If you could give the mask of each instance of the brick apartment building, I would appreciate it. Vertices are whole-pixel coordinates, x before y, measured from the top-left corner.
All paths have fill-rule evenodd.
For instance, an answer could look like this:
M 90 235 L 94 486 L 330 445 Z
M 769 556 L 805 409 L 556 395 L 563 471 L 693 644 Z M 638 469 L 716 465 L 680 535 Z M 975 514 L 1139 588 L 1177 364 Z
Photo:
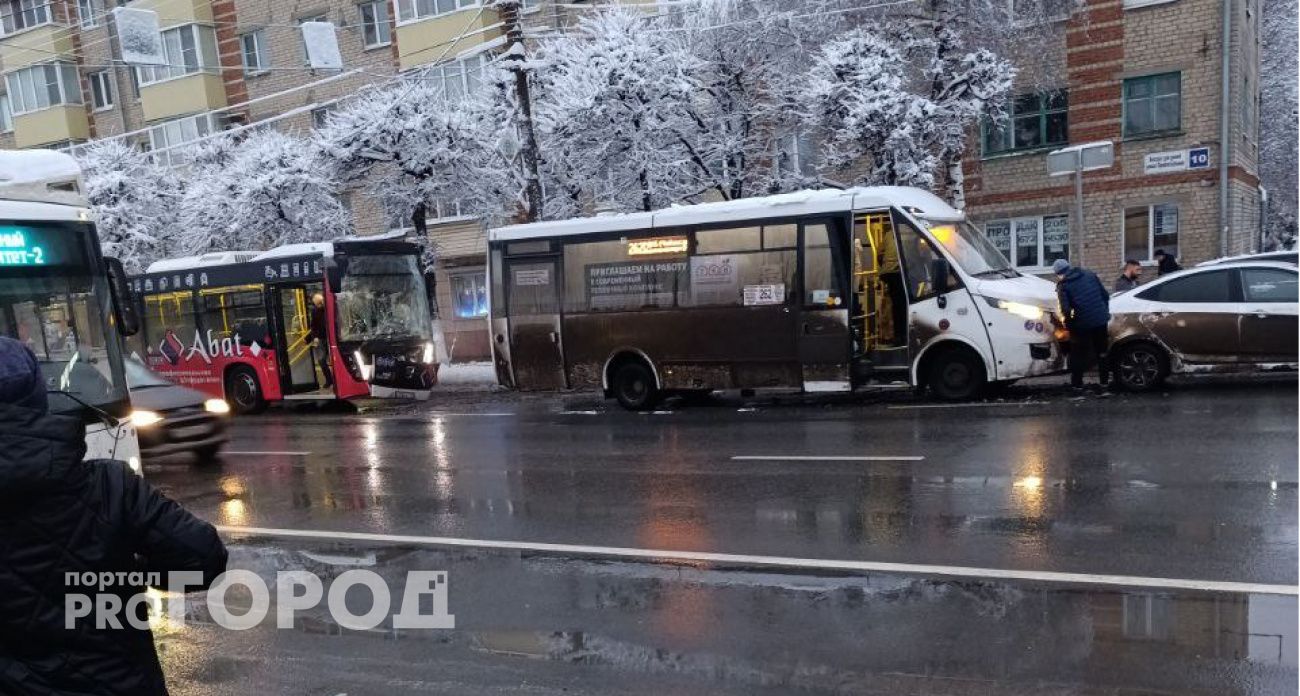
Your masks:
M 966 162 L 968 214 L 1013 261 L 1026 272 L 1047 273 L 1054 258 L 1070 255 L 1106 278 L 1116 276 L 1123 260 L 1132 257 L 1147 264 L 1156 248 L 1175 253 L 1184 265 L 1227 254 L 1245 253 L 1257 247 L 1261 225 L 1258 168 L 1259 40 L 1259 0 L 1084 0 L 1064 23 L 1064 50 L 1020 59 L 1022 66 L 1047 61 L 1024 75 L 1037 85 L 1014 96 L 1003 121 L 983 125 Z M 1085 173 L 1082 235 L 1076 216 L 1073 176 L 1048 178 L 1047 153 L 1058 148 L 1095 141 L 1113 141 L 1116 160 L 1111 168 Z M 1226 142 L 1221 133 L 1224 3 L 1231 11 Z M 1221 207 L 1220 166 L 1227 158 L 1227 208 Z

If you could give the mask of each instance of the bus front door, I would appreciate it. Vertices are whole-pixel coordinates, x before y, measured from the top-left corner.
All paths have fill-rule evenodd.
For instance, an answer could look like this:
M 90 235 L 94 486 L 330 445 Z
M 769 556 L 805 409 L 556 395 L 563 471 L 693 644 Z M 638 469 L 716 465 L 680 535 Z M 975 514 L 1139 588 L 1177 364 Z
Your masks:
M 506 297 L 512 364 L 516 387 L 523 389 L 562 389 L 567 386 L 562 351 L 558 262 L 553 259 L 514 259 L 508 261 L 506 271 Z
M 312 347 L 310 309 L 312 294 L 320 290 L 319 284 L 276 287 L 274 296 L 276 307 L 275 315 L 280 327 L 279 333 L 284 338 L 276 342 L 277 356 L 280 367 L 281 386 L 285 394 L 293 394 L 316 391 L 319 387 L 318 375 L 318 356 L 324 347 L 316 348 Z

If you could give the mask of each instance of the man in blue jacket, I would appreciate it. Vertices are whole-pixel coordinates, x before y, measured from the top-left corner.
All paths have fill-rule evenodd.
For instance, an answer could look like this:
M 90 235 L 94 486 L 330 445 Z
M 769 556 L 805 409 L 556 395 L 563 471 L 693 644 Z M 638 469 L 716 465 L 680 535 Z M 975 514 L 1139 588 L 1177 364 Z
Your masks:
M 1072 388 L 1083 389 L 1083 376 L 1094 359 L 1098 365 L 1100 385 L 1105 386 L 1108 382 L 1107 358 L 1109 311 L 1109 295 L 1099 278 L 1091 271 L 1071 266 L 1065 259 L 1057 259 L 1052 266 L 1057 278 L 1057 293 L 1061 314 L 1070 333 L 1070 347 L 1069 362 Z

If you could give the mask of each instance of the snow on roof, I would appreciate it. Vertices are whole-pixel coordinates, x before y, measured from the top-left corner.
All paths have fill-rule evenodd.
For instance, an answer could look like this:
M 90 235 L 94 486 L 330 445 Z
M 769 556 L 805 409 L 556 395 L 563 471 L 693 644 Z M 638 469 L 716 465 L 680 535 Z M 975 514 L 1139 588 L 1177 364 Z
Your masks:
M 327 242 L 309 242 L 284 245 L 267 251 L 255 257 L 255 261 L 293 256 L 314 255 L 333 256 L 333 243 Z
M 667 228 L 769 218 L 778 218 L 890 207 L 899 207 L 926 218 L 941 220 L 961 220 L 963 215 L 930 192 L 915 188 L 882 186 L 841 189 L 806 190 L 768 196 L 693 205 L 682 205 L 650 212 L 628 213 L 506 226 L 488 231 L 490 241 L 506 241 L 546 237 Z
M 75 159 L 66 153 L 49 150 L 0 150 L 0 199 L 82 206 L 87 205 L 82 193 L 81 170 Z

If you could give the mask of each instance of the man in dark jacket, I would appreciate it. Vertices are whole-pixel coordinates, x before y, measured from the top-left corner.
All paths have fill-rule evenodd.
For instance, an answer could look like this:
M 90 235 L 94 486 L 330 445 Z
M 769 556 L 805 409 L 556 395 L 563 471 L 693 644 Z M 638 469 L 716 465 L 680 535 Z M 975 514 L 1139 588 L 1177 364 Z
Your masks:
M 1128 259 L 1125 263 L 1123 268 L 1121 274 L 1114 283 L 1112 293 L 1118 293 L 1125 292 L 1139 286 L 1141 271 L 1141 265 L 1136 259 Z
M 1093 360 L 1097 361 L 1100 383 L 1104 386 L 1108 381 L 1107 358 L 1109 311 L 1109 295 L 1096 275 L 1085 269 L 1073 267 L 1065 259 L 1059 259 L 1053 263 L 1053 270 L 1057 277 L 1057 293 L 1061 313 L 1070 334 L 1070 350 L 1069 359 L 1072 388 L 1083 389 L 1083 377 Z
M 333 385 L 332 373 L 330 366 L 328 319 L 324 295 L 320 293 L 315 293 L 312 298 L 312 306 L 310 310 L 310 332 L 313 348 L 320 351 L 317 355 L 318 362 L 324 378 L 324 387 L 328 388 Z
M 116 594 L 123 603 L 145 589 L 113 583 L 104 588 L 69 585 L 66 574 L 157 573 L 164 584 L 170 571 L 200 572 L 205 589 L 224 571 L 228 555 L 214 528 L 153 489 L 120 461 L 83 461 L 85 426 L 81 419 L 48 414 L 45 385 L 35 357 L 22 343 L 0 336 L 0 695 L 47 696 L 74 694 L 80 696 L 164 696 L 168 693 L 149 629 L 132 628 L 123 609 L 103 628 L 97 628 L 96 611 L 77 619 L 67 611 L 70 595 Z
M 1182 268 L 1177 262 L 1176 258 L 1162 249 L 1157 249 L 1152 256 L 1157 263 L 1157 277 L 1163 276 L 1167 274 L 1182 270 Z

